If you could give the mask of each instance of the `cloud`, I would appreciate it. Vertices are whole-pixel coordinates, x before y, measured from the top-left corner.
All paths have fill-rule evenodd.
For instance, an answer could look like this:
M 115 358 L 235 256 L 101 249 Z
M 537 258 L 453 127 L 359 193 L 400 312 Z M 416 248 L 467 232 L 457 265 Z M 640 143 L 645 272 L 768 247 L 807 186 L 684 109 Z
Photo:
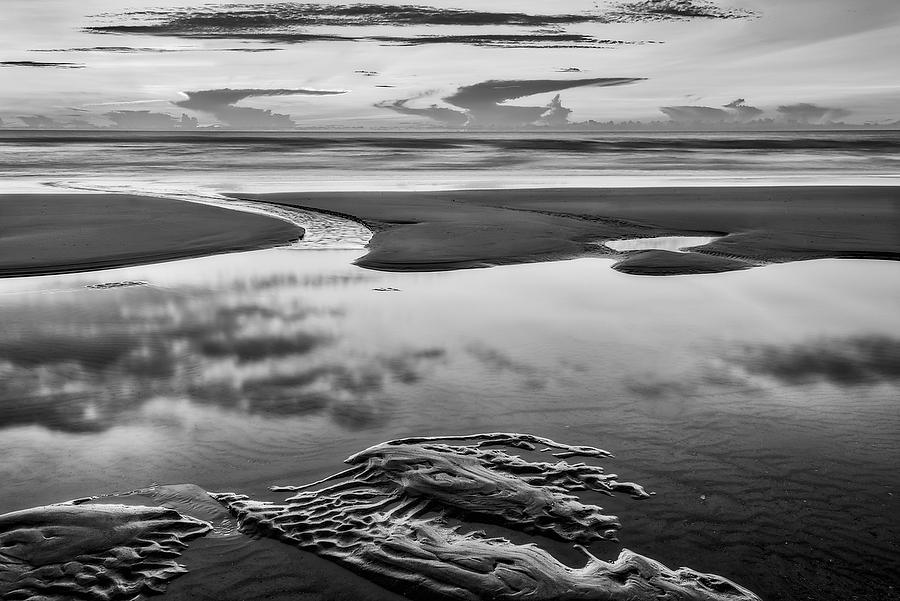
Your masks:
M 240 129 L 289 129 L 297 126 L 289 115 L 274 113 L 270 110 L 233 106 L 246 98 L 297 95 L 318 96 L 343 94 L 347 91 L 339 90 L 295 89 L 225 89 L 204 90 L 184 92 L 188 99 L 173 103 L 177 106 L 192 110 L 210 113 L 229 127 Z
M 628 21 L 648 21 L 685 20 L 695 18 L 718 19 L 731 19 L 746 18 L 754 16 L 754 12 L 744 9 L 729 9 L 721 8 L 711 2 L 700 0 L 644 0 L 640 1 L 620 3 L 611 13 L 615 20 Z
M 312 33 L 308 31 L 247 31 L 241 30 L 227 33 L 196 34 L 182 37 L 217 38 L 225 38 L 241 40 L 252 40 L 264 42 L 302 43 L 328 41 L 355 42 L 375 42 L 385 45 L 416 46 L 435 44 L 462 44 L 485 47 L 520 48 L 609 48 L 624 45 L 638 45 L 652 43 L 662 43 L 655 41 L 637 41 L 610 39 L 602 39 L 589 35 L 558 32 L 548 33 L 526 33 L 518 34 L 508 33 L 396 35 L 355 35 L 328 33 Z M 190 49 L 175 50 L 146 48 L 141 50 L 163 52 L 184 52 Z M 266 50 L 264 49 L 248 49 L 247 52 Z M 73 50 L 89 51 L 89 48 Z M 241 49 L 221 49 L 237 51 Z M 122 53 L 126 50 L 115 50 Z
M 459 88 L 453 95 L 443 98 L 445 102 L 463 109 L 469 116 L 469 124 L 492 127 L 518 127 L 536 123 L 549 108 L 545 106 L 515 106 L 502 104 L 504 102 L 537 94 L 587 86 L 597 87 L 618 86 L 642 80 L 644 78 L 589 78 L 566 80 L 491 80 Z
M 406 115 L 420 116 L 432 119 L 443 125 L 450 127 L 463 127 L 468 121 L 468 116 L 465 112 L 443 107 L 433 104 L 426 108 L 418 108 L 408 107 L 406 104 L 416 98 L 406 98 L 401 100 L 381 102 L 374 105 L 380 108 L 385 108 Z
M 720 123 L 730 120 L 731 115 L 723 109 L 703 106 L 668 106 L 666 107 L 661 107 L 660 111 L 674 121 L 685 122 Z
M 32 115 L 30 116 L 19 116 L 18 118 L 24 123 L 27 128 L 42 129 L 60 129 L 64 128 L 66 124 L 49 117 L 42 115 Z
M 639 81 L 644 78 L 592 78 L 571 80 L 492 80 L 458 88 L 456 92 L 442 100 L 462 110 L 457 110 L 433 104 L 426 108 L 407 107 L 408 103 L 427 94 L 416 97 L 379 103 L 375 106 L 404 114 L 430 118 L 445 126 L 454 127 L 468 126 L 485 127 L 519 127 L 533 125 L 560 126 L 566 124 L 571 110 L 562 106 L 559 94 L 546 106 L 511 106 L 501 104 L 506 101 L 542 93 L 587 86 L 617 86 Z
M 551 101 L 546 110 L 540 117 L 540 122 L 544 125 L 551 127 L 558 126 L 565 126 L 568 122 L 568 116 L 572 111 L 561 104 L 560 96 L 558 93 Z
M 174 129 L 180 123 L 173 116 L 166 113 L 162 113 L 152 112 L 148 110 L 124 110 L 105 113 L 104 116 L 114 122 L 116 127 L 121 129 L 138 130 L 163 130 Z
M 32 49 L 31 52 L 55 53 L 59 52 L 100 53 L 170 53 L 193 52 L 244 52 L 251 53 L 280 51 L 282 48 L 268 47 L 203 48 L 175 48 L 153 47 L 109 46 L 94 46 L 92 47 L 56 48 L 42 49 Z
M 739 98 L 723 106 L 726 108 L 731 109 L 736 112 L 737 120 L 744 121 L 748 121 L 760 116 L 764 111 L 756 107 L 750 106 L 746 104 L 744 98 Z
M 481 34 L 459 35 L 428 35 L 407 37 L 387 36 L 376 36 L 345 38 L 344 39 L 356 41 L 368 40 L 400 45 L 412 46 L 430 44 L 463 44 L 486 47 L 519 48 L 605 48 L 623 45 L 636 45 L 659 42 L 631 41 L 607 39 L 600 39 L 590 35 L 562 33 L 536 34 Z
M 900 339 L 874 335 L 860 337 L 820 339 L 792 346 L 764 345 L 745 348 L 742 355 L 730 359 L 749 373 L 771 377 L 787 384 L 795 384 L 822 381 L 841 386 L 851 386 L 881 382 L 900 382 Z
M 755 107 L 745 104 L 744 98 L 739 98 L 721 107 L 697 106 L 671 106 L 661 107 L 660 111 L 676 122 L 686 123 L 719 124 L 750 121 L 762 115 L 764 111 Z
M 412 5 L 283 3 L 206 6 L 177 9 L 144 10 L 102 16 L 108 23 L 88 26 L 86 30 L 94 33 L 137 34 L 199 38 L 266 39 L 271 41 L 302 42 L 317 40 L 375 41 L 406 44 L 451 43 L 483 45 L 562 47 L 566 44 L 591 47 L 601 42 L 590 37 L 564 32 L 563 27 L 576 24 L 668 20 L 699 18 L 737 18 L 749 16 L 749 11 L 721 9 L 710 3 L 687 0 L 648 0 L 620 4 L 610 9 L 575 13 L 531 14 L 516 12 L 497 12 Z M 310 27 L 349 28 L 362 26 L 397 27 L 485 27 L 560 28 L 560 31 L 519 34 L 511 34 L 507 31 L 473 35 L 401 36 L 350 36 L 311 32 Z
M 66 62 L 50 62 L 28 61 L 0 61 L 0 67 L 25 67 L 48 68 L 81 69 L 85 67 L 85 65 L 76 63 Z
M 852 113 L 848 109 L 825 107 L 809 103 L 797 103 L 795 104 L 778 106 L 777 111 L 783 115 L 788 121 L 801 124 L 822 123 L 841 119 Z

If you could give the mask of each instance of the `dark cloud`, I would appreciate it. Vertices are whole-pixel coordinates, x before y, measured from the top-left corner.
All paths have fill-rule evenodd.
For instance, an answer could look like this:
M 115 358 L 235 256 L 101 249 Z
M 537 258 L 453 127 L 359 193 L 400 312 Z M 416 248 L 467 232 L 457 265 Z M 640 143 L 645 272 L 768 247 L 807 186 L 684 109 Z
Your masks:
M 220 48 L 173 48 L 151 47 L 109 46 L 95 46 L 91 47 L 58 48 L 42 49 L 34 49 L 30 52 L 37 52 L 54 53 L 58 52 L 105 53 L 171 53 L 194 52 L 245 52 L 249 53 L 278 51 L 283 49 L 274 47 Z
M 482 45 L 533 46 L 544 44 L 560 47 L 567 43 L 581 47 L 599 44 L 599 40 L 555 30 L 547 32 L 546 27 L 559 28 L 577 24 L 701 18 L 738 18 L 750 15 L 745 11 L 721 9 L 710 3 L 686 0 L 648 0 L 621 4 L 610 10 L 540 15 L 515 12 L 499 12 L 404 5 L 368 4 L 337 5 L 287 2 L 271 4 L 247 4 L 139 11 L 99 16 L 107 23 L 90 26 L 86 30 L 98 33 L 160 35 L 181 37 L 259 39 L 295 42 L 318 40 L 361 40 L 413 44 L 436 43 L 453 43 Z M 510 35 L 491 32 L 485 35 L 391 36 L 381 37 L 322 34 L 306 31 L 316 27 L 345 28 L 358 26 L 526 27 L 540 30 L 527 35 Z
M 371 4 L 338 5 L 286 2 L 274 4 L 255 4 L 198 7 L 181 9 L 143 11 L 104 16 L 108 18 L 132 20 L 130 24 L 109 25 L 88 27 L 89 31 L 124 33 L 170 34 L 207 32 L 214 33 L 237 29 L 261 29 L 320 26 L 337 27 L 384 25 L 435 25 L 468 26 L 503 25 L 537 27 L 552 24 L 582 23 L 598 20 L 599 16 L 592 14 L 531 15 L 513 12 L 491 12 L 433 7 Z
M 551 92 L 587 86 L 598 87 L 619 86 L 642 80 L 644 78 L 589 78 L 587 79 L 557 80 L 491 80 L 459 88 L 453 95 L 443 98 L 445 102 L 465 110 L 469 117 L 469 124 L 492 127 L 519 127 L 536 123 L 551 108 L 546 106 L 518 106 L 501 104 L 507 101 L 542 93 Z
M 883 336 L 820 339 L 791 346 L 769 345 L 746 347 L 742 355 L 730 358 L 733 362 L 749 373 L 771 377 L 788 384 L 794 384 L 823 381 L 842 386 L 851 386 L 871 383 L 900 381 L 900 339 Z
M 605 39 L 600 39 L 590 35 L 561 33 L 537 34 L 486 34 L 464 35 L 429 35 L 409 37 L 383 36 L 375 36 L 351 38 L 346 39 L 355 41 L 368 40 L 400 45 L 451 44 L 463 44 L 486 47 L 521 48 L 604 48 L 622 45 L 632 45 L 658 42 L 632 41 Z
M 66 62 L 50 62 L 28 61 L 0 61 L 0 67 L 25 67 L 48 68 L 80 69 L 85 67 L 85 65 L 76 63 Z
M 777 111 L 783 115 L 788 121 L 801 124 L 820 123 L 835 121 L 843 118 L 849 115 L 851 111 L 841 108 L 824 107 L 809 103 L 797 103 L 795 104 L 778 106 Z
M 729 9 L 721 8 L 711 2 L 700 0 L 644 0 L 640 1 L 620 3 L 609 15 L 615 20 L 626 21 L 635 21 L 682 20 L 695 18 L 718 19 L 730 19 L 745 18 L 755 15 L 752 11 L 741 9 Z
M 225 31 L 318 26 L 339 27 L 366 26 L 416 26 L 505 26 L 542 27 L 586 23 L 602 23 L 614 21 L 702 18 L 738 18 L 750 15 L 749 11 L 720 8 L 710 2 L 694 0 L 646 0 L 619 4 L 611 10 L 554 14 L 531 14 L 516 12 L 495 12 L 410 5 L 363 4 L 337 5 L 287 2 L 272 4 L 254 4 L 196 7 L 192 8 L 127 12 L 100 16 L 109 20 L 130 21 L 125 23 L 87 27 L 91 31 L 118 33 L 172 34 L 205 32 L 218 33 Z
M 297 95 L 318 96 L 342 94 L 346 91 L 337 90 L 294 89 L 223 89 L 183 92 L 189 98 L 173 104 L 182 108 L 209 113 L 231 128 L 242 129 L 289 129 L 296 126 L 289 115 L 274 113 L 270 110 L 235 106 L 235 104 L 246 98 Z
M 636 41 L 609 39 L 600 39 L 590 35 L 563 33 L 525 33 L 521 34 L 503 33 L 424 35 L 356 35 L 325 33 L 270 31 L 236 31 L 225 34 L 196 34 L 187 37 L 204 38 L 215 38 L 226 37 L 230 39 L 253 40 L 263 42 L 298 43 L 329 41 L 354 42 L 375 42 L 384 45 L 416 46 L 434 44 L 462 44 L 487 47 L 520 48 L 610 48 L 615 46 L 654 43 L 661 43 L 654 41 Z

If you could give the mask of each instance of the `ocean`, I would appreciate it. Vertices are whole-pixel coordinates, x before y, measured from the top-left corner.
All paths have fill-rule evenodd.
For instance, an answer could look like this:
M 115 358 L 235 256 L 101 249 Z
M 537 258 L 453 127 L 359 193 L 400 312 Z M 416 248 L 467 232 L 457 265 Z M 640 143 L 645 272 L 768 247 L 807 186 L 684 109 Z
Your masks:
M 68 132 L 0 130 L 0 180 L 6 190 L 40 190 L 44 185 L 102 187 L 133 186 L 184 191 L 276 192 L 287 191 L 570 187 L 766 185 L 894 185 L 900 176 L 900 131 L 717 133 L 519 133 L 511 134 L 355 133 L 126 132 L 104 131 Z

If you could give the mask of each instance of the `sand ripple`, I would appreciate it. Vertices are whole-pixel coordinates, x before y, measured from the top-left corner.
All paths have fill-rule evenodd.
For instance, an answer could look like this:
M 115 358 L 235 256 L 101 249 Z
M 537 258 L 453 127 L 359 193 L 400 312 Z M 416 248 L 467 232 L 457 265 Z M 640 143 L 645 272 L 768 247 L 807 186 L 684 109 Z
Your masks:
M 567 445 L 529 434 L 492 433 L 458 436 L 410 438 L 384 442 L 349 457 L 348 469 L 308 485 L 273 488 L 297 492 L 282 504 L 258 501 L 236 493 L 208 493 L 195 485 L 159 486 L 0 515 L 0 591 L 5 599 L 132 599 L 143 594 L 163 591 L 168 581 L 187 571 L 175 561 L 189 540 L 211 533 L 221 542 L 237 536 L 225 508 L 235 516 L 245 534 L 270 537 L 339 564 L 412 599 L 452 601 L 507 600 L 556 601 L 657 601 L 664 598 L 686 601 L 760 601 L 754 593 L 724 578 L 684 568 L 675 570 L 624 548 L 613 562 L 602 561 L 580 545 L 574 545 L 587 559 L 584 567 L 569 567 L 537 544 L 520 544 L 479 531 L 466 531 L 466 522 L 486 523 L 562 541 L 585 543 L 613 540 L 620 523 L 597 506 L 583 503 L 572 491 L 592 491 L 610 496 L 621 491 L 638 500 L 651 496 L 640 486 L 604 472 L 603 467 L 563 461 L 569 457 L 608 458 L 612 456 L 599 448 Z M 555 462 L 528 460 L 518 453 L 538 457 L 551 452 Z M 141 506 L 108 503 L 112 499 Z
M 352 468 L 305 486 L 273 488 L 300 492 L 280 504 L 256 501 L 235 493 L 212 493 L 236 515 L 246 531 L 266 535 L 335 561 L 378 582 L 386 582 L 412 599 L 475 601 L 482 599 L 528 599 L 534 601 L 585 601 L 593 599 L 655 601 L 664 598 L 701 601 L 760 601 L 753 593 L 723 578 L 683 568 L 675 570 L 626 549 L 611 563 L 598 559 L 581 546 L 588 562 L 581 568 L 568 567 L 537 545 L 517 545 L 504 538 L 490 538 L 483 532 L 464 532 L 452 519 L 473 519 L 565 541 L 590 542 L 613 539 L 619 524 L 615 516 L 605 515 L 599 506 L 582 504 L 570 491 L 589 490 L 611 495 L 618 490 L 639 499 L 650 496 L 637 484 L 619 481 L 617 476 L 583 463 L 570 464 L 560 459 L 577 456 L 608 457 L 609 453 L 592 447 L 575 447 L 528 435 L 494 433 L 477 435 L 393 440 L 370 448 L 347 459 Z M 493 447 L 512 447 L 532 453 L 555 451 L 556 463 L 529 461 Z M 336 480 L 341 482 L 314 491 L 308 490 Z

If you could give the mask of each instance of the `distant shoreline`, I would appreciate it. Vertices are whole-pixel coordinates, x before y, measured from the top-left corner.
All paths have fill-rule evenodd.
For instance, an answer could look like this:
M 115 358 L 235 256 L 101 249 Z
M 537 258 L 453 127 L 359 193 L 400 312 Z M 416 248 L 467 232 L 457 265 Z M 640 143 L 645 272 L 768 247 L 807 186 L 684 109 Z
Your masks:
M 159 134 L 160 136 L 223 135 L 274 137 L 317 135 L 421 135 L 478 136 L 494 134 L 501 135 L 545 134 L 549 135 L 598 134 L 751 134 L 862 133 L 900 133 L 900 123 L 868 126 L 861 124 L 848 124 L 842 127 L 826 126 L 812 126 L 804 128 L 789 127 L 717 129 L 711 128 L 704 129 L 676 127 L 638 128 L 630 129 L 620 128 L 597 129 L 573 127 L 566 129 L 448 129 L 442 128 L 426 129 L 360 129 L 344 128 L 275 130 L 249 130 L 209 127 L 177 129 L 158 129 L 132 130 L 102 127 L 83 129 L 49 129 L 18 127 L 0 127 L 0 140 L 4 133 L 31 134 L 37 137 L 52 135 L 111 134 L 122 137 L 136 135 Z

